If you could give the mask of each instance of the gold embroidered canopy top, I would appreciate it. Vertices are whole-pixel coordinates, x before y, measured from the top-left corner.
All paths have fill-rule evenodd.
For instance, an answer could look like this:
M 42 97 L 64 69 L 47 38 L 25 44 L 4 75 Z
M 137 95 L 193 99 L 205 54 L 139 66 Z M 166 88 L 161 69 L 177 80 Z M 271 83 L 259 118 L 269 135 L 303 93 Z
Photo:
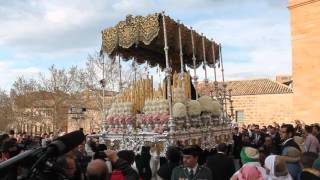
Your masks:
M 116 26 L 108 28 L 102 31 L 102 50 L 112 58 L 119 54 L 124 60 L 134 59 L 138 64 L 142 64 L 147 61 L 152 67 L 158 65 L 162 68 L 166 68 L 164 46 L 164 36 L 162 19 L 162 14 L 157 13 L 146 16 L 136 16 L 134 17 L 130 15 L 124 21 L 120 21 Z M 204 61 L 203 47 L 201 35 L 183 25 L 175 21 L 168 16 L 164 16 L 165 18 L 167 39 L 169 50 L 169 59 L 173 70 L 178 70 L 180 67 L 180 59 L 179 32 L 179 26 L 181 30 L 181 35 L 183 58 L 184 63 L 190 67 L 193 67 L 193 52 L 191 32 L 192 31 L 194 42 L 194 52 L 196 59 L 196 67 L 199 67 Z M 211 41 L 204 37 L 205 51 L 206 63 L 212 68 L 219 58 L 219 45 L 213 41 Z

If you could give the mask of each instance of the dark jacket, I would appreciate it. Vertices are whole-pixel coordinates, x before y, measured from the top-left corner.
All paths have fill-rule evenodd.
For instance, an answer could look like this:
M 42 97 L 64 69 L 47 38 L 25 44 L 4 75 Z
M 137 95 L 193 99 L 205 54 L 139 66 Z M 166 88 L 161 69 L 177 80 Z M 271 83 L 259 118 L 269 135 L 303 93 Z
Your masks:
M 157 172 L 160 177 L 164 180 L 170 180 L 171 178 L 172 172 L 175 167 L 179 166 L 179 163 L 173 163 L 169 162 L 165 164 L 159 168 L 158 172 Z
M 271 135 L 271 136 L 273 143 L 279 146 L 280 146 L 281 142 L 280 134 L 278 132 L 274 135 Z
M 277 156 L 278 155 L 280 155 L 281 145 L 281 140 L 280 135 L 278 132 L 274 135 L 271 135 L 272 140 L 273 144 L 277 150 L 278 152 Z
M 213 180 L 211 171 L 207 167 L 201 166 L 199 165 L 196 172 L 194 173 L 194 177 L 191 179 L 190 177 L 190 173 L 189 173 L 187 168 L 182 165 L 173 169 L 172 176 L 171 175 L 171 180 L 178 180 L 182 178 L 182 179 L 194 180 L 200 179 L 205 180 Z
M 258 148 L 262 146 L 263 145 L 265 141 L 265 137 L 266 135 L 265 134 L 261 132 L 262 133 L 258 134 L 254 133 L 253 138 L 255 144 Z M 258 138 L 258 139 L 255 138 L 259 137 Z
M 152 173 L 150 165 L 151 154 L 150 156 L 149 152 L 145 152 L 147 153 L 141 153 L 141 155 L 137 155 L 135 159 L 136 165 L 139 172 L 139 176 L 144 180 L 150 180 L 152 177 Z
M 263 145 L 262 147 L 263 151 L 266 155 L 267 156 L 271 155 L 269 154 L 280 155 L 280 153 L 279 148 L 275 145 L 274 144 L 271 146 Z
M 242 134 L 239 133 L 239 135 L 235 135 L 234 133 L 233 138 L 234 143 L 233 150 L 233 155 L 235 159 L 240 159 L 240 154 L 242 147 Z
M 216 155 L 211 156 L 207 158 L 207 161 L 206 166 L 211 170 L 213 179 L 216 180 L 226 180 L 231 178 L 231 177 L 235 172 L 235 167 L 232 159 L 227 156 L 226 155 L 221 153 L 217 153 Z
M 293 147 L 299 150 L 300 152 L 301 150 L 298 144 L 292 139 L 286 142 L 286 143 L 282 145 L 282 147 L 281 151 L 284 151 L 282 150 L 286 147 Z
M 125 178 L 125 180 L 139 180 L 139 177 L 137 172 L 129 165 L 127 161 L 124 160 L 119 158 L 116 163 L 112 164 L 114 170 L 115 169 L 120 170 L 124 176 Z
M 303 170 L 305 171 L 302 171 L 299 178 L 301 178 L 298 180 L 320 180 L 320 177 L 311 172 L 307 171 Z
M 316 136 L 320 144 L 320 133 Z

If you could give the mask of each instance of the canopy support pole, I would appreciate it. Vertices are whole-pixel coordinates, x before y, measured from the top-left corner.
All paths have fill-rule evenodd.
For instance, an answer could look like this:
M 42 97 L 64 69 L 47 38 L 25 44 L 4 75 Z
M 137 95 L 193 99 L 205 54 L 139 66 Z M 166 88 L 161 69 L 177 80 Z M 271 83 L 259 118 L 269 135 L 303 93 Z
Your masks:
M 196 92 L 196 100 L 198 100 L 198 90 L 197 92 L 198 80 L 197 82 L 198 78 L 196 74 L 196 64 L 195 49 L 194 44 L 193 31 L 194 31 L 191 26 L 191 34 L 192 48 L 193 54 L 192 58 L 193 62 L 194 75 L 193 80 L 194 80 L 194 84 Z
M 205 95 L 208 95 L 208 84 L 207 71 L 206 67 L 207 63 L 206 58 L 205 43 L 203 33 L 200 35 L 202 35 L 202 39 L 203 55 L 204 64 L 203 66 L 205 73 L 205 80 L 204 78 L 205 84 Z
M 106 84 L 104 83 L 106 83 L 105 76 L 105 57 L 102 51 L 100 58 L 102 58 L 102 72 L 103 70 L 102 74 L 103 78 L 102 79 L 102 119 L 103 125 L 102 127 L 105 132 L 106 130 L 106 123 L 105 119 L 106 121 L 105 105 L 105 88 Z
M 213 43 L 212 44 L 213 60 L 214 76 L 214 84 L 215 96 L 218 101 L 219 95 L 218 90 L 219 92 L 218 87 L 217 77 L 216 70 L 216 60 L 215 56 L 214 43 Z M 213 41 L 213 40 L 212 38 L 212 43 Z
M 225 123 L 225 119 L 226 121 L 228 115 L 227 114 L 227 103 L 226 92 L 227 94 L 226 89 L 227 85 L 226 85 L 224 77 L 224 69 L 223 64 L 222 51 L 221 44 L 219 44 L 219 49 L 221 68 L 222 77 L 223 89 L 223 101 L 224 107 L 223 118 L 224 116 L 223 121 L 223 123 Z
M 169 50 L 167 39 L 167 35 L 165 18 L 165 14 L 166 13 L 162 12 L 163 29 L 164 39 L 164 48 L 166 64 L 166 68 L 165 70 L 167 82 L 167 93 L 169 104 L 169 122 L 170 134 L 173 134 L 175 130 L 175 125 L 173 117 L 172 108 L 172 95 L 171 78 L 171 72 L 172 70 L 170 66 L 169 61 L 168 48 Z M 173 138 L 170 139 L 171 143 L 173 143 Z
M 182 47 L 181 32 L 181 27 L 180 22 L 178 19 L 179 29 L 178 27 L 179 39 L 179 43 L 180 55 L 179 53 L 180 57 L 180 67 L 181 65 L 180 74 L 180 78 L 182 82 L 182 86 L 184 101 L 186 100 L 185 88 L 184 77 L 184 70 L 183 55 Z
M 122 71 L 121 73 L 122 69 L 120 55 L 118 55 L 119 70 L 119 92 L 121 92 L 122 88 Z

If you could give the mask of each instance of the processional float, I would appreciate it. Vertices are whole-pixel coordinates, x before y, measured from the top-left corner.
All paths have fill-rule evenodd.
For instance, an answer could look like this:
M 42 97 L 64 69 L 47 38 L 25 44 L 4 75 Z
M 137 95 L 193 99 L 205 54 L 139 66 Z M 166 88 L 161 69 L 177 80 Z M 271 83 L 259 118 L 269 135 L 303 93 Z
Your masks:
M 120 80 L 120 90 L 107 114 L 104 122 L 105 128 L 101 137 L 116 148 L 123 149 L 134 149 L 147 143 L 160 143 L 164 149 L 171 144 L 197 144 L 204 148 L 209 148 L 220 142 L 231 143 L 230 120 L 226 113 L 226 87 L 219 89 L 216 76 L 216 65 L 221 62 L 221 46 L 213 41 L 185 26 L 178 21 L 174 21 L 163 13 L 158 13 L 146 16 L 127 16 L 126 20 L 119 22 L 116 26 L 108 28 L 102 31 L 102 54 L 107 55 L 113 60 L 117 59 L 124 61 L 133 60 L 135 64 L 147 64 L 152 67 L 159 66 L 165 73 L 165 80 L 155 89 L 152 76 L 144 79 L 137 80 L 130 86 L 122 90 Z M 203 66 L 205 73 L 205 95 L 199 96 L 197 89 L 198 85 L 197 68 Z M 207 71 L 207 66 L 214 68 L 214 95 L 209 96 L 209 83 Z M 192 78 L 190 72 L 186 70 L 185 65 L 194 70 Z

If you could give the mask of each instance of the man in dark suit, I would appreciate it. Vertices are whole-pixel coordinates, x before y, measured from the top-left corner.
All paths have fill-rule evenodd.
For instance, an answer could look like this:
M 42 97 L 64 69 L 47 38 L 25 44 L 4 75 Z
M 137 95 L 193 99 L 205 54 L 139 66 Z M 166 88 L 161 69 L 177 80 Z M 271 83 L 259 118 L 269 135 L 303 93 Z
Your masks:
M 281 140 L 279 132 L 276 131 L 278 130 L 274 127 L 270 125 L 269 127 L 268 125 L 268 132 L 270 136 L 272 139 L 273 146 L 278 150 L 276 151 L 280 151 L 281 145 Z M 279 155 L 281 154 L 276 154 Z
M 239 128 L 237 127 L 235 127 L 233 133 L 233 151 L 232 153 L 235 164 L 238 170 L 242 165 L 240 161 L 240 154 L 243 144 L 242 140 L 243 136 L 243 134 L 239 132 Z
M 222 143 L 218 145 L 217 149 L 218 153 L 214 155 L 207 158 L 207 162 L 206 163 L 207 167 L 211 170 L 212 174 L 214 180 L 226 180 L 230 179 L 235 172 L 235 166 L 232 159 L 225 154 L 225 153 L 227 149 L 227 145 L 224 143 Z
M 261 147 L 264 143 L 265 139 L 265 134 L 260 130 L 258 125 L 256 125 L 254 129 L 253 137 L 253 141 L 257 148 Z
M 167 149 L 166 155 L 168 162 L 160 167 L 158 171 L 158 175 L 164 180 L 169 180 L 171 179 L 172 171 L 175 167 L 179 166 L 181 161 L 181 157 L 182 153 L 180 148 L 172 146 Z

